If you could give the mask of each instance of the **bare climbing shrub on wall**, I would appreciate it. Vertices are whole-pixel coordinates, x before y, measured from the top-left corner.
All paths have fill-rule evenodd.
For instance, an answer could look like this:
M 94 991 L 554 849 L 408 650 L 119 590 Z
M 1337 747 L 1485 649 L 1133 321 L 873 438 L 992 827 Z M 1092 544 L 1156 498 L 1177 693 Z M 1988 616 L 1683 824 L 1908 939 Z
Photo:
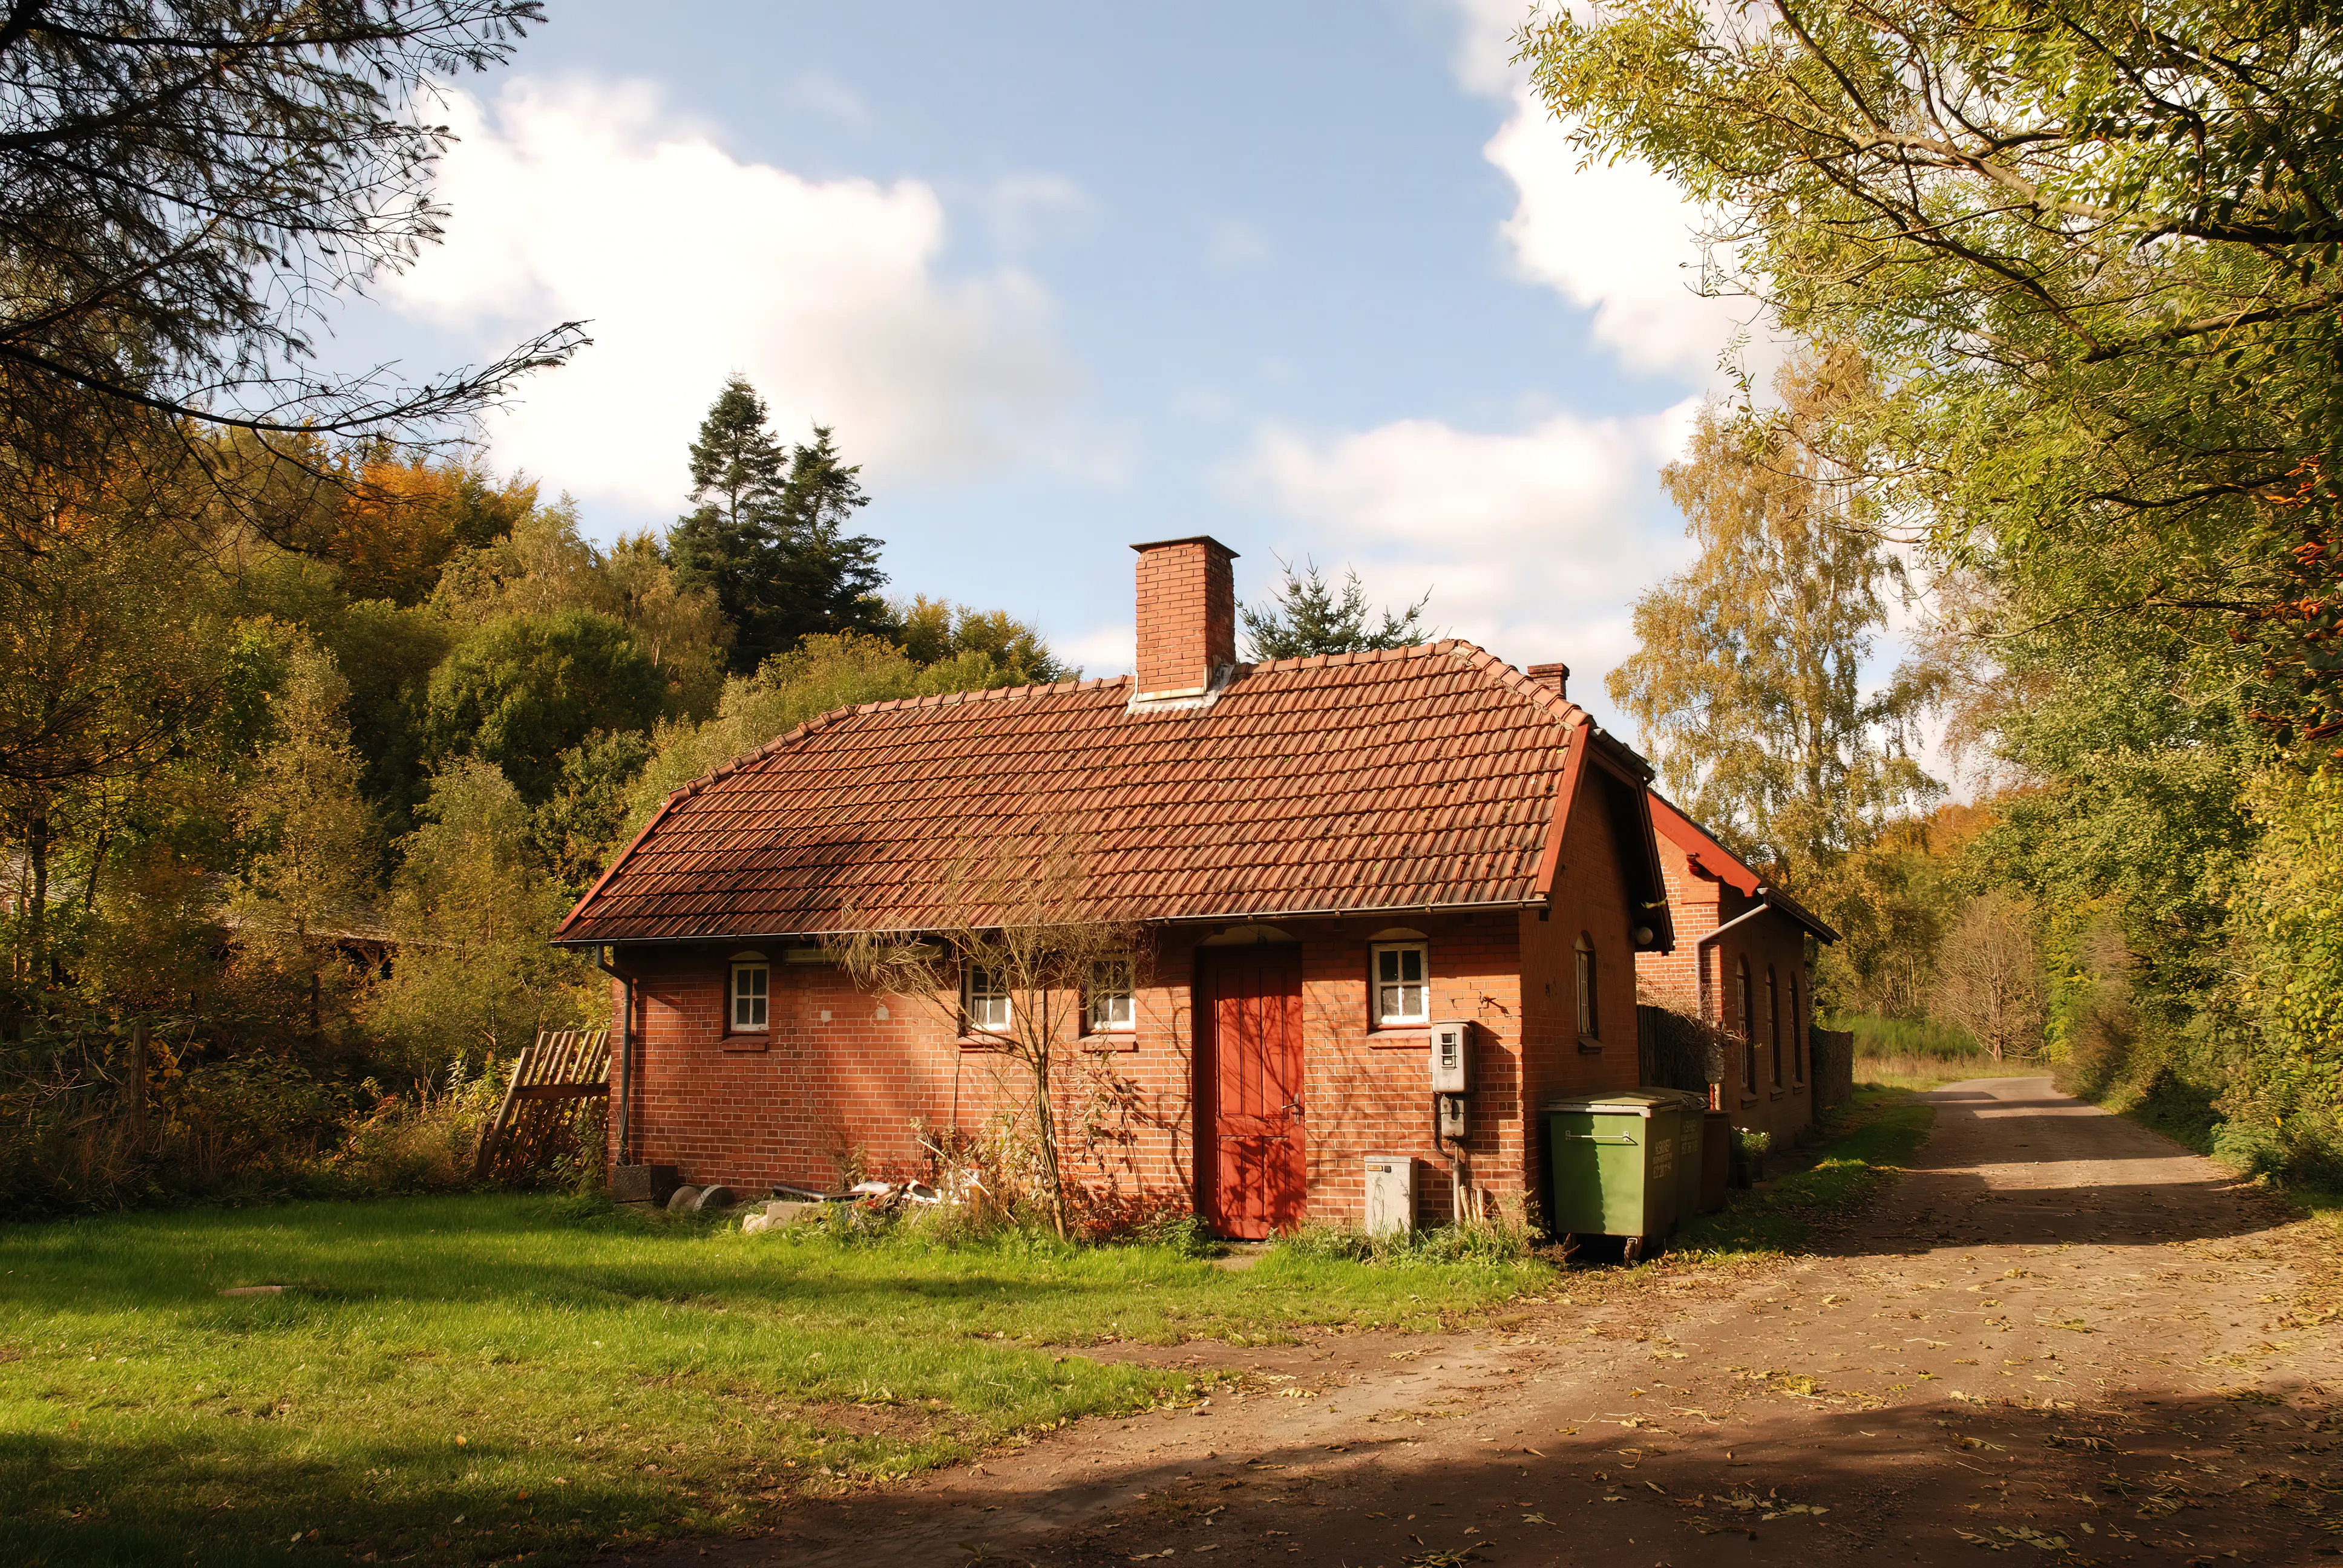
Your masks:
M 1147 954 L 1144 930 L 1132 923 L 1095 919 L 1085 871 L 1070 832 L 1047 824 L 996 834 L 984 848 L 955 853 L 922 896 L 916 928 L 847 914 L 850 933 L 830 941 L 826 950 L 861 991 L 905 999 L 947 1021 L 960 1040 L 980 1042 L 1023 1077 L 1021 1125 L 1031 1141 L 1041 1203 L 1059 1236 L 1072 1229 L 1055 1092 L 1084 1031 L 1085 1000 L 1103 979 L 1132 988 L 1142 982 Z

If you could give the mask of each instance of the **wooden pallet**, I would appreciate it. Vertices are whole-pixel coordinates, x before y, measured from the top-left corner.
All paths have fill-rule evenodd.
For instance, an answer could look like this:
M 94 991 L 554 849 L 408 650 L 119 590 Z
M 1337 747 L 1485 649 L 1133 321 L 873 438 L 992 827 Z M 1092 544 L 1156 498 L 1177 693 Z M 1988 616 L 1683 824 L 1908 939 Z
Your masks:
M 476 1157 L 475 1179 L 513 1181 L 537 1172 L 554 1154 L 573 1145 L 584 1101 L 608 1097 L 608 1030 L 544 1031 L 519 1055 L 496 1116 L 482 1133 Z

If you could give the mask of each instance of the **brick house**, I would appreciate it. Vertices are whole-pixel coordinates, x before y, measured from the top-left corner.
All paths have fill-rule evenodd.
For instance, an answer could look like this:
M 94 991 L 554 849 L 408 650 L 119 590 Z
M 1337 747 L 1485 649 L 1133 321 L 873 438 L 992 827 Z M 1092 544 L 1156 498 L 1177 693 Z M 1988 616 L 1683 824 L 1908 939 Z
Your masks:
M 1712 1105 L 1729 1113 L 1735 1127 L 1768 1131 L 1785 1148 L 1815 1122 L 1810 1050 L 1812 978 L 1807 960 L 1808 941 L 1835 942 L 1837 933 L 1734 854 L 1654 789 L 1648 799 L 1676 939 L 1673 951 L 1639 951 L 1636 976 L 1645 997 L 1720 1026 L 1734 1037 L 1722 1082 L 1711 1086 Z
M 970 1132 L 1021 1095 L 1023 1079 L 966 1021 L 996 1002 L 966 973 L 958 1006 L 857 991 L 820 945 L 850 928 L 913 933 L 951 924 L 934 900 L 951 856 L 1046 822 L 1079 863 L 1084 908 L 1149 932 L 1151 955 L 1138 973 L 1101 975 L 1057 1081 L 1069 1174 L 1093 1196 L 1200 1211 L 1229 1235 L 1362 1218 L 1366 1156 L 1414 1156 L 1423 1219 L 1534 1204 L 1542 1165 L 1534 1109 L 1554 1096 L 1634 1085 L 1636 953 L 1669 951 L 1673 938 L 1647 796 L 1648 767 L 1565 699 L 1563 666 L 1517 669 L 1462 640 L 1357 655 L 1238 664 L 1231 550 L 1201 537 L 1139 546 L 1136 676 L 872 704 L 828 713 L 676 793 L 571 913 L 555 940 L 597 952 L 614 977 L 613 1157 L 760 1193 L 769 1183 L 830 1184 L 850 1163 L 911 1174 L 926 1161 L 913 1125 Z M 1436 1137 L 1428 1070 L 1432 1025 L 1467 1021 L 1473 1088 L 1462 1140 Z

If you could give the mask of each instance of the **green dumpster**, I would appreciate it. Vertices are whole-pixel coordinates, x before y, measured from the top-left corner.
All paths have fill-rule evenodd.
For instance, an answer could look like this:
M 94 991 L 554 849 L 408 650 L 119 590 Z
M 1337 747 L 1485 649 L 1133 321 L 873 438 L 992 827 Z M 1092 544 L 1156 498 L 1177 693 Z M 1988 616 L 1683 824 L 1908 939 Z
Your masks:
M 1675 1158 L 1677 1183 L 1674 1204 L 1674 1226 L 1679 1228 L 1698 1214 L 1703 1161 L 1703 1121 L 1707 1104 L 1706 1095 L 1685 1091 L 1674 1091 L 1646 1086 L 1645 1092 L 1675 1094 L 1680 1103 Z
M 1678 1146 L 1684 1098 L 1674 1091 L 1635 1090 L 1556 1101 L 1544 1108 L 1554 1194 L 1553 1229 L 1557 1235 L 1608 1235 L 1624 1238 L 1626 1256 L 1632 1261 L 1665 1236 L 1675 1221 L 1679 1181 Z

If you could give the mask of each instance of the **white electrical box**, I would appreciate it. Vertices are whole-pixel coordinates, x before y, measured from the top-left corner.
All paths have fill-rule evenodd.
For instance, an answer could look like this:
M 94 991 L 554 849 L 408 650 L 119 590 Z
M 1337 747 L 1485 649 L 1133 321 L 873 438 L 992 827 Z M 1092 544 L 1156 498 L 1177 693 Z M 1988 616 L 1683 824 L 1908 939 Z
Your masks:
M 1470 1091 L 1471 1023 L 1464 1021 L 1434 1022 L 1430 1029 L 1430 1060 L 1431 1091 L 1435 1093 L 1461 1093 Z
M 1410 1156 L 1368 1156 L 1365 1161 L 1365 1228 L 1370 1236 L 1413 1233 L 1416 1211 L 1416 1161 Z

